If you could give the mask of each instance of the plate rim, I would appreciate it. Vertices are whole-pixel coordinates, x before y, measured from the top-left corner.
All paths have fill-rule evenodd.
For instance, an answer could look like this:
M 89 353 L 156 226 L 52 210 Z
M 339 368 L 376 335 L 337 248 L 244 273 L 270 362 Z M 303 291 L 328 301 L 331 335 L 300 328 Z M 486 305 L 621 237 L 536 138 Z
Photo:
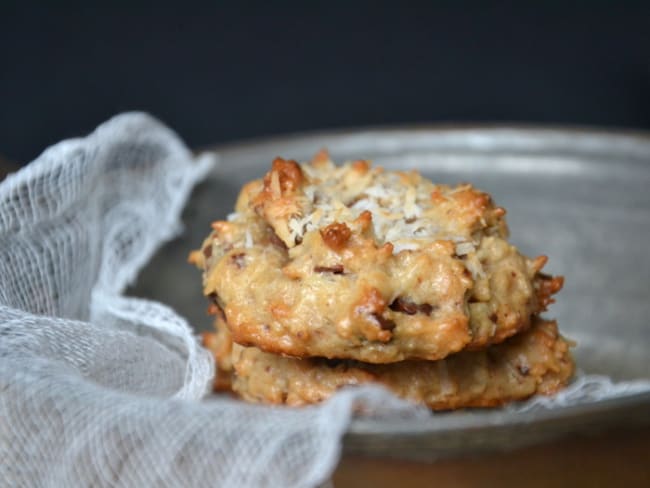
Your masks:
M 422 134 L 426 133 L 439 134 L 468 133 L 479 133 L 490 135 L 497 133 L 514 133 L 531 137 L 568 135 L 589 138 L 612 138 L 633 141 L 645 144 L 650 144 L 650 129 L 619 127 L 602 127 L 574 124 L 542 124 L 518 122 L 514 123 L 494 123 L 490 122 L 482 123 L 472 122 L 464 123 L 406 122 L 395 124 L 374 124 L 343 127 L 322 128 L 309 130 L 246 137 L 199 145 L 194 148 L 194 152 L 225 152 L 244 149 L 251 146 L 262 146 L 293 142 L 310 139 L 347 137 L 353 135 L 372 133 L 380 134 L 415 133 Z

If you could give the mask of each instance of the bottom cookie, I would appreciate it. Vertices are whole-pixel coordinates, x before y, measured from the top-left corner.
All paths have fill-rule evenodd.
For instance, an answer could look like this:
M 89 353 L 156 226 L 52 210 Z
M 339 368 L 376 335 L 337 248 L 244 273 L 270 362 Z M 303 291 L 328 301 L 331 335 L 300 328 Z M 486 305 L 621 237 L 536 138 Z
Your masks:
M 574 366 L 570 353 L 570 343 L 560 335 L 555 322 L 536 318 L 530 329 L 501 343 L 483 350 L 461 352 L 437 361 L 407 361 L 389 364 L 371 364 L 350 360 L 332 360 L 321 358 L 301 359 L 270 354 L 253 347 L 244 347 L 232 342 L 226 323 L 217 318 L 217 334 L 206 334 L 204 342 L 215 354 L 218 367 L 215 389 L 223 390 L 229 387 L 239 396 L 250 402 L 299 406 L 324 401 L 342 387 L 374 382 L 382 385 L 403 398 L 439 410 L 467 407 L 489 407 L 527 398 L 535 394 L 553 394 L 566 385 L 573 374 Z

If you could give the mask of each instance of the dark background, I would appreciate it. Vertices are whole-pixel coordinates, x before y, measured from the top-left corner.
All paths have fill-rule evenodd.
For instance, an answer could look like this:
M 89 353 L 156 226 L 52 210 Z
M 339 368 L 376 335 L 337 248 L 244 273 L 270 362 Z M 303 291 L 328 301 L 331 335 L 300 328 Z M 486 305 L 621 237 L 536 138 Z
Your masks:
M 415 2 L 215 2 L 169 6 L 161 2 L 114 2 L 102 6 L 93 2 L 51 2 L 41 5 L 4 1 L 0 7 L 0 154 L 21 164 L 35 158 L 45 147 L 61 139 L 86 133 L 112 115 L 125 110 L 148 110 L 179 132 L 189 145 L 200 146 L 247 137 L 324 128 L 420 122 L 449 123 L 485 122 L 561 124 L 650 129 L 650 2 L 592 2 L 521 2 L 506 4 L 461 1 Z

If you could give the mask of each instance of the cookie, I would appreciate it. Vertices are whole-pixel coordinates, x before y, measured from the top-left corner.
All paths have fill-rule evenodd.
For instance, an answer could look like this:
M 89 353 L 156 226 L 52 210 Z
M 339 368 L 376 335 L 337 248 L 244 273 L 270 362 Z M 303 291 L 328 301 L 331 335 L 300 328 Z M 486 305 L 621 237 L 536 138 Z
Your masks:
M 225 364 L 227 369 L 220 371 L 224 376 L 231 375 L 233 392 L 249 402 L 298 406 L 324 401 L 342 387 L 376 382 L 403 398 L 439 410 L 467 407 L 489 407 L 527 398 L 535 394 L 551 395 L 567 384 L 574 371 L 574 366 L 570 353 L 570 343 L 560 336 L 555 322 L 536 318 L 530 329 L 501 343 L 480 351 L 464 351 L 437 361 L 407 361 L 390 364 L 372 364 L 349 360 L 335 360 L 320 358 L 291 358 L 264 352 L 257 348 L 240 346 L 232 343 L 228 329 L 219 319 L 217 336 L 222 343 L 230 343 L 232 347 L 228 358 L 219 355 L 226 350 L 216 351 L 219 365 Z
M 231 391 L 232 387 L 231 377 L 232 375 L 232 350 L 233 344 L 230 335 L 224 323 L 216 324 L 217 332 L 204 332 L 202 335 L 202 340 L 204 347 L 211 351 L 214 357 L 217 366 L 213 383 L 213 390 L 218 392 L 223 391 Z
M 264 178 L 247 183 L 241 190 L 234 213 L 226 220 L 213 222 L 213 230 L 198 251 L 192 253 L 190 260 L 203 270 L 204 292 L 225 315 L 235 343 L 289 356 L 351 359 L 372 363 L 388 363 L 414 359 L 437 360 L 464 349 L 480 349 L 501 341 L 529 327 L 532 316 L 544 311 L 562 285 L 562 279 L 540 273 L 547 259 L 543 256 L 530 260 L 508 243 L 504 209 L 494 205 L 489 195 L 468 185 L 455 186 L 435 185 L 416 172 L 392 172 L 372 167 L 365 160 L 335 166 L 323 152 L 306 165 L 277 158 Z

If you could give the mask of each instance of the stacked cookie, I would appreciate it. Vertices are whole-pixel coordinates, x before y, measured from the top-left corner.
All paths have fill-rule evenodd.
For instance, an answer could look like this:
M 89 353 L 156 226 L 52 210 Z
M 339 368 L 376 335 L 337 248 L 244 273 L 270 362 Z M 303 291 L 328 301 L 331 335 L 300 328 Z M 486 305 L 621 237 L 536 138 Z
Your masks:
M 401 396 L 436 409 L 498 405 L 538 393 L 551 394 L 566 384 L 574 371 L 568 343 L 559 334 L 556 323 L 539 318 L 562 285 L 562 279 L 541 273 L 546 257 L 527 258 L 506 241 L 505 210 L 493 204 L 490 196 L 467 185 L 452 187 L 431 183 L 416 172 L 391 172 L 371 167 L 367 161 L 353 161 L 337 167 L 323 151 L 306 164 L 277 158 L 264 178 L 243 186 L 234 212 L 224 221 L 216 221 L 201 249 L 192 253 L 189 260 L 203 270 L 204 293 L 211 301 L 210 312 L 216 315 L 216 332 L 205 336 L 205 344 L 214 352 L 218 367 L 216 389 L 229 389 L 248 401 L 300 405 L 322 401 L 343 386 L 378 382 Z

